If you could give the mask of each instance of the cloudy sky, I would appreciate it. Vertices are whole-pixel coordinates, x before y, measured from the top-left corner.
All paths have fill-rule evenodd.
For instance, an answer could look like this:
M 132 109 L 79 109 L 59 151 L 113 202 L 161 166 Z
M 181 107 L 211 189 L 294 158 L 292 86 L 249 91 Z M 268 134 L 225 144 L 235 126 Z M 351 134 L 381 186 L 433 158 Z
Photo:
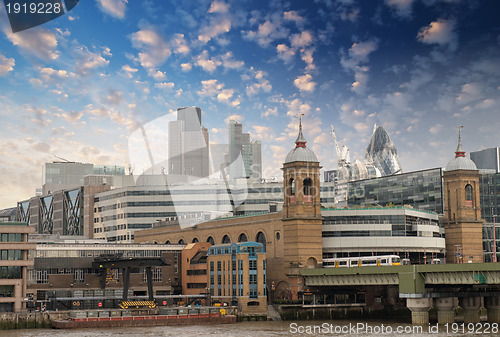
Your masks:
M 464 148 L 467 152 L 500 145 L 498 104 L 500 100 L 500 26 L 498 18 L 500 3 L 496 0 L 382 0 L 378 1 L 342 0 L 287 1 L 225 0 L 159 1 L 87 0 L 81 2 L 68 14 L 36 28 L 13 34 L 3 5 L 0 12 L 0 165 L 1 183 L 0 208 L 15 206 L 17 201 L 29 198 L 41 184 L 42 164 L 56 159 L 54 155 L 74 161 L 128 166 L 127 138 L 136 128 L 185 106 L 199 106 L 203 111 L 202 124 L 209 129 L 212 143 L 227 143 L 227 122 L 230 117 L 241 122 L 254 139 L 263 141 L 264 177 L 279 176 L 281 165 L 296 136 L 299 114 L 304 113 L 304 133 L 310 147 L 316 152 L 324 169 L 336 168 L 336 158 L 329 128 L 333 123 L 339 140 L 351 148 L 351 159 L 362 159 L 375 123 L 385 127 L 396 145 L 404 171 L 444 166 L 453 155 L 459 125 L 463 125 Z

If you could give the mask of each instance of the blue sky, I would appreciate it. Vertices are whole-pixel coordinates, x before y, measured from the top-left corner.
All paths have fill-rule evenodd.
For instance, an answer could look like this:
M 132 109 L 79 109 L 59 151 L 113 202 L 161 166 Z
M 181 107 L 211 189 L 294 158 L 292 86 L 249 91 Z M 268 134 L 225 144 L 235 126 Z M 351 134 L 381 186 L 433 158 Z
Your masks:
M 404 171 L 444 166 L 453 155 L 459 125 L 463 125 L 463 145 L 467 152 L 500 145 L 498 104 L 500 100 L 500 25 L 497 17 L 500 7 L 498 1 L 446 0 L 407 0 L 225 1 L 219 0 L 167 1 L 83 0 L 68 14 L 36 28 L 12 34 L 3 5 L 0 14 L 0 166 L 1 182 L 0 208 L 15 206 L 17 201 L 29 198 L 40 185 L 42 164 L 56 159 L 53 154 L 74 161 L 128 166 L 127 138 L 137 127 L 184 106 L 199 106 L 203 111 L 202 124 L 209 128 L 211 143 L 227 143 L 227 121 L 231 118 L 241 121 L 254 140 L 263 141 L 264 177 L 280 176 L 281 165 L 296 136 L 299 114 L 304 113 L 304 135 L 325 169 L 335 168 L 337 163 L 329 127 L 333 123 L 339 140 L 351 149 L 351 159 L 362 159 L 375 123 L 385 126 L 397 148 Z

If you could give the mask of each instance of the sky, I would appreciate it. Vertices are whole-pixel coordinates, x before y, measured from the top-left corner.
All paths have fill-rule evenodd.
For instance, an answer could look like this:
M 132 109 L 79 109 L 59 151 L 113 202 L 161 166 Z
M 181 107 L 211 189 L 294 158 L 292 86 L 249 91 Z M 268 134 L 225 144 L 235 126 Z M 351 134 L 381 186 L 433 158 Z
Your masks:
M 303 114 L 304 135 L 324 169 L 335 169 L 337 160 L 331 133 L 333 124 L 338 141 L 350 147 L 351 159 L 363 159 L 375 124 L 384 126 L 397 148 L 403 172 L 443 166 L 453 157 L 457 142 L 457 128 L 462 125 L 463 148 L 468 152 L 500 145 L 500 119 L 497 106 L 500 102 L 500 3 L 496 0 L 314 0 L 306 1 L 214 0 L 170 1 L 84 0 L 65 15 L 40 26 L 13 34 L 4 7 L 0 9 L 0 208 L 15 207 L 17 202 L 32 197 L 42 183 L 42 165 L 60 157 L 71 161 L 128 166 L 128 136 L 138 128 L 186 106 L 199 106 L 202 110 L 202 124 L 209 130 L 211 143 L 227 143 L 227 122 L 231 119 L 241 122 L 251 138 L 262 142 L 263 177 L 280 177 L 282 164 L 297 135 L 299 114 Z

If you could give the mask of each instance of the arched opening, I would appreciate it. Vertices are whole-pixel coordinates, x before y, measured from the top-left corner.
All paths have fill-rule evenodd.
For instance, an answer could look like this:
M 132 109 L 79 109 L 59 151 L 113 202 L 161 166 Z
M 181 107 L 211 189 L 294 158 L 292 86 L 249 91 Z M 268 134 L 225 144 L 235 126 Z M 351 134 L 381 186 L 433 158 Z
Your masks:
M 231 243 L 231 240 L 229 236 L 228 235 L 224 235 L 222 239 L 222 244 L 227 244 Z
M 164 243 L 167 244 L 171 244 L 170 240 L 168 240 Z
M 238 238 L 238 242 L 246 242 L 248 241 L 247 237 L 245 233 L 241 233 Z
M 182 239 L 181 238 L 178 242 L 178 244 L 180 244 L 184 245 L 185 243 L 186 242 Z
M 303 186 L 304 202 L 312 202 L 312 181 L 310 178 L 306 178 L 303 182 Z
M 465 206 L 470 207 L 474 206 L 473 205 L 473 189 L 471 185 L 469 184 L 467 184 L 465 188 L 466 199 L 465 200 Z
M 314 257 L 310 257 L 306 262 L 306 268 L 311 269 L 317 268 L 317 261 Z
M 195 238 L 192 239 L 192 243 L 196 243 L 200 241 L 195 237 Z
M 264 233 L 262 232 L 258 232 L 257 236 L 256 234 L 256 239 L 255 241 L 262 244 L 264 247 L 264 251 L 266 251 L 266 237 Z
M 208 242 L 212 245 L 216 244 L 215 243 L 214 240 L 212 236 L 209 236 L 206 241 L 207 242 Z
M 295 182 L 293 178 L 290 178 L 289 182 L 288 191 L 289 200 L 291 203 L 295 202 Z

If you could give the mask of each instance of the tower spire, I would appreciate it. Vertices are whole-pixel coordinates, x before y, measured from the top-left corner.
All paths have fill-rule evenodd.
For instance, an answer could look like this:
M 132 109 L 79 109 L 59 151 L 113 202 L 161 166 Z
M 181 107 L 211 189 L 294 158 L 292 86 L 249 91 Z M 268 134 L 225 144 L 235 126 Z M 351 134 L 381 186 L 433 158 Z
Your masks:
M 462 143 L 461 134 L 461 130 L 463 127 L 461 124 L 458 128 L 458 142 L 457 147 L 455 153 L 455 157 L 465 157 L 465 151 L 463 150 Z
M 299 147 L 306 147 L 306 141 L 303 135 L 302 130 L 302 125 L 301 121 L 302 117 L 304 114 L 300 114 L 299 117 L 299 133 L 297 138 L 295 142 L 296 144 L 296 148 Z

